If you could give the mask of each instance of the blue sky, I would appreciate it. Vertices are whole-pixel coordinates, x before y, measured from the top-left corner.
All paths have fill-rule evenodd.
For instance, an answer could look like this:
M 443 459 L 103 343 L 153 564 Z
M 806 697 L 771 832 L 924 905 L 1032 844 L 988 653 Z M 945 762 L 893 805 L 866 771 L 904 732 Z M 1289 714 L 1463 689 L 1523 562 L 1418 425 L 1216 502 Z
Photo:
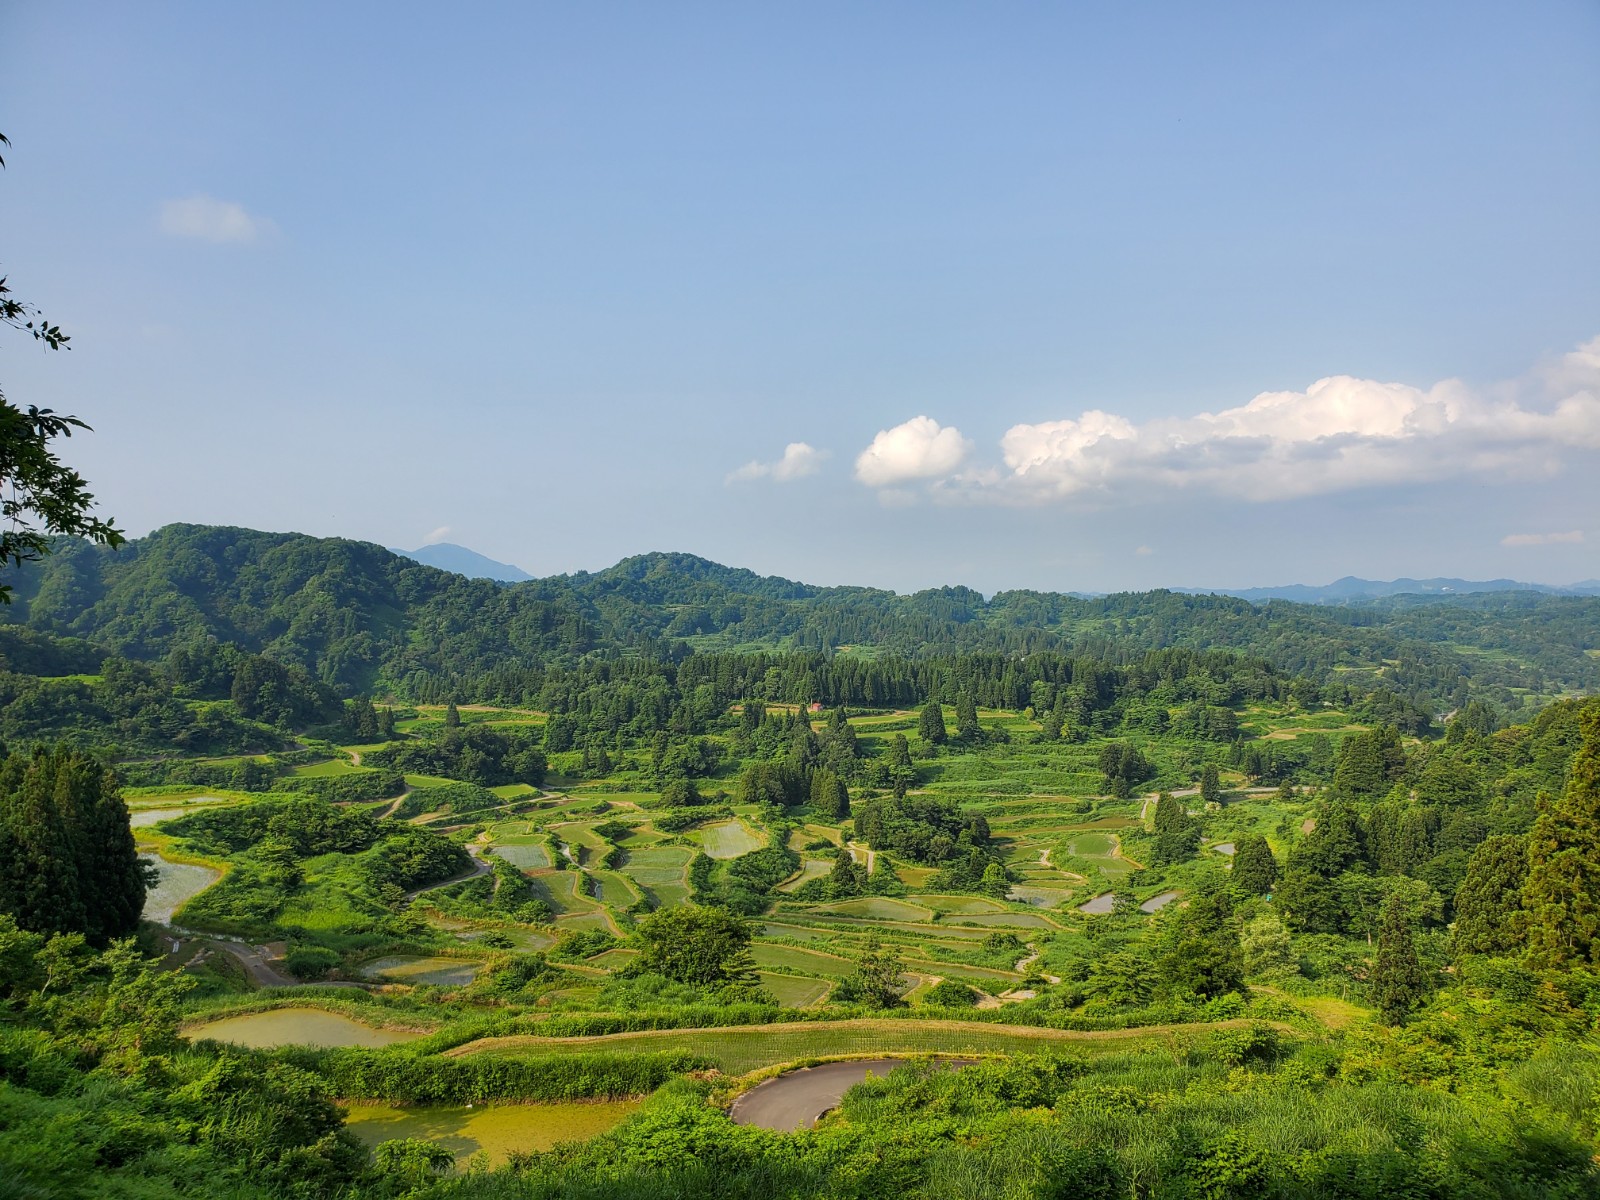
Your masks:
M 0 127 L 14 141 L 0 183 L 0 270 L 76 337 L 71 354 L 43 356 L 13 337 L 0 360 L 9 397 L 82 414 L 97 430 L 70 447 L 110 512 L 135 534 L 178 519 L 361 537 L 396 546 L 452 539 L 540 574 L 602 567 L 629 553 L 671 548 L 816 582 L 1078 589 L 1322 582 L 1344 574 L 1508 576 L 1559 583 L 1600 574 L 1600 8 L 1587 0 L 1538 4 L 896 5 L 11 5 L 0 18 Z

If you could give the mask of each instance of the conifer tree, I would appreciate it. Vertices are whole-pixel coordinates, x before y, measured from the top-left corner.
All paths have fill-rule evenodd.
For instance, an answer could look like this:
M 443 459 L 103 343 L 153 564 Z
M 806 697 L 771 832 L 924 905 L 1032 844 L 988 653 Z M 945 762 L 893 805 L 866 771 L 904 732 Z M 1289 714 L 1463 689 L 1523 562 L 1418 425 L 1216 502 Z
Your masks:
M 1372 976 L 1372 995 L 1384 1020 L 1391 1025 L 1402 1024 L 1426 996 L 1427 982 L 1416 948 L 1409 915 L 1402 896 L 1396 892 L 1385 904 L 1379 936 L 1377 957 Z
M 1533 966 L 1562 968 L 1600 961 L 1600 706 L 1590 705 L 1581 717 L 1582 746 L 1572 764 L 1568 785 L 1558 801 L 1541 794 L 1538 815 L 1528 841 L 1529 869 L 1522 900 L 1529 915 L 1528 957 Z
M 958 698 L 956 705 L 957 735 L 960 740 L 969 744 L 976 744 L 981 738 L 981 731 L 979 726 L 976 705 L 971 694 L 963 692 Z
M 921 711 L 919 722 L 919 736 L 924 743 L 931 746 L 942 745 L 946 743 L 948 736 L 943 714 L 942 706 L 937 698 L 931 698 Z
M 1258 835 L 1246 835 L 1238 839 L 1233 857 L 1232 880 L 1235 887 L 1244 892 L 1261 895 L 1271 892 L 1279 876 L 1278 864 L 1266 839 Z
M 1215 764 L 1207 763 L 1203 769 L 1200 784 L 1200 795 L 1203 802 L 1208 803 L 1219 803 L 1221 798 L 1221 789 L 1219 772 Z
M 848 791 L 836 774 L 829 770 L 819 769 L 812 774 L 809 798 L 812 806 L 819 815 L 835 820 L 842 819 L 849 812 Z
M 455 700 L 448 701 L 444 719 L 444 724 L 446 728 L 458 728 L 461 724 L 461 718 Z
M 836 853 L 834 865 L 829 874 L 827 882 L 827 891 L 832 898 L 848 898 L 860 895 L 865 883 L 865 871 L 856 863 L 850 851 L 841 847 Z
M 1456 954 L 1505 954 L 1515 949 L 1521 938 L 1523 922 L 1522 896 L 1529 872 L 1527 841 L 1521 836 L 1501 835 L 1484 840 L 1474 851 L 1454 900 L 1456 918 L 1452 941 Z
M 139 860 L 127 810 L 112 775 L 90 756 L 61 747 L 11 756 L 0 769 L 0 910 L 13 914 L 20 928 L 40 933 L 80 933 L 99 947 L 137 931 L 147 887 L 147 873 Z
M 1188 824 L 1187 814 L 1182 803 L 1169 793 L 1164 791 L 1159 794 L 1153 817 L 1154 831 L 1159 834 L 1182 831 Z

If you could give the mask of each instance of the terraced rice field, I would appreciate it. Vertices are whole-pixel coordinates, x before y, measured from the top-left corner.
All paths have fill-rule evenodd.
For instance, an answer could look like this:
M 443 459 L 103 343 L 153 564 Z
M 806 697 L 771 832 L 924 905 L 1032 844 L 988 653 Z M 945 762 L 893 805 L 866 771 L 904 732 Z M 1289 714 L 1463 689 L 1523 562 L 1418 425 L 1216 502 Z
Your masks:
M 855 972 L 855 962 L 836 955 L 796 947 L 757 942 L 751 945 L 752 957 L 758 967 L 773 971 L 798 970 L 834 978 L 842 978 Z
M 699 833 L 705 854 L 714 859 L 731 859 L 761 848 L 766 844 L 765 838 L 751 829 L 742 821 L 735 820 L 707 825 Z
M 763 927 L 764 935 L 770 937 L 789 937 L 806 941 L 825 941 L 837 937 L 836 931 L 805 926 L 768 922 Z
M 662 846 L 630 851 L 627 860 L 621 869 L 630 879 L 647 889 L 663 906 L 679 904 L 688 899 L 689 889 L 684 876 L 694 851 L 682 846 Z
M 1009 912 L 977 913 L 954 918 L 964 924 L 997 927 L 1028 929 L 1054 929 L 1058 927 L 1053 922 L 1040 914 Z
M 615 970 L 627 964 L 638 956 L 638 951 L 626 949 L 612 949 L 593 956 L 586 960 L 587 964 L 607 970 Z
M 391 956 L 372 961 L 363 965 L 359 973 L 365 978 L 414 985 L 460 986 L 471 982 L 483 965 L 477 961 L 439 957 Z
M 492 847 L 490 853 L 494 856 L 500 858 L 525 871 L 549 869 L 552 865 L 546 846 L 538 844 L 510 842 L 497 842 Z
M 680 1050 L 713 1058 L 726 1072 L 739 1074 L 809 1058 L 919 1054 L 975 1055 L 1040 1053 L 1057 1048 L 1089 1053 L 1131 1051 L 1164 1039 L 1160 1029 L 1136 1029 L 1091 1033 L 949 1021 L 867 1021 L 811 1022 L 554 1039 L 520 1036 L 484 1039 L 446 1052 L 450 1056 L 483 1053 L 583 1054 L 601 1050 L 634 1053 Z M 1192 1025 L 1184 1027 L 1199 1030 L 1208 1026 Z
M 960 895 L 919 895 L 910 897 L 911 901 L 942 913 L 963 914 L 1001 912 L 1006 911 L 1005 905 L 997 901 L 983 897 Z
M 933 913 L 931 909 L 899 900 L 881 897 L 866 897 L 816 906 L 814 911 L 819 914 L 834 914 L 847 917 L 866 918 L 875 920 L 923 922 L 931 920 Z
M 621 909 L 627 909 L 641 898 L 641 894 L 636 886 L 622 873 L 605 870 L 597 870 L 592 873 L 600 885 L 602 902 Z
M 1071 889 L 1025 884 L 1013 885 L 1008 895 L 1009 899 L 1042 908 L 1055 908 L 1071 898 L 1074 893 Z
M 1144 901 L 1140 906 L 1140 911 L 1146 913 L 1153 913 L 1159 911 L 1167 905 L 1178 898 L 1180 894 L 1178 891 L 1169 890 L 1161 893 Z
M 609 1130 L 640 1106 L 639 1100 L 463 1106 L 396 1106 L 380 1104 L 352 1104 L 346 1119 L 347 1127 L 369 1147 L 388 1140 L 412 1138 L 432 1141 L 448 1150 L 460 1165 L 479 1152 L 486 1154 L 492 1166 L 502 1164 L 511 1152 L 547 1151 L 559 1142 L 582 1141 Z
M 798 977 L 762 971 L 758 973 L 761 986 L 773 995 L 782 1006 L 800 1008 L 819 1003 L 832 988 L 828 980 Z
M 965 929 L 945 924 L 921 924 L 839 916 L 821 913 L 811 914 L 811 918 L 818 926 L 855 935 L 861 935 L 873 931 L 892 931 L 947 939 L 951 938 L 981 940 L 988 935 L 985 930 L 977 928 Z
M 593 911 L 597 907 L 594 900 L 582 892 L 588 878 L 582 872 L 574 870 L 549 871 L 534 877 L 533 884 L 558 914 L 586 913 Z
M 780 885 L 777 890 L 781 892 L 793 892 L 811 880 L 829 875 L 834 863 L 827 860 L 808 858 L 803 860 L 800 872 L 797 877 Z

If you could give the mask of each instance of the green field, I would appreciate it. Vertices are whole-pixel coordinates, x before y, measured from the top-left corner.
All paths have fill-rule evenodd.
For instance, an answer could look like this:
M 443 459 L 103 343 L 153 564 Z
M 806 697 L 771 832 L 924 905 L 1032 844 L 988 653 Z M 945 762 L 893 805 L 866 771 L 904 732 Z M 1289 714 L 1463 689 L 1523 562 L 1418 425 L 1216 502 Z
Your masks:
M 500 1053 L 574 1054 L 620 1049 L 629 1053 L 681 1050 L 713 1059 L 728 1073 L 741 1074 L 798 1060 L 847 1056 L 871 1057 L 901 1054 L 986 1055 L 1034 1054 L 1053 1049 L 1084 1053 L 1125 1052 L 1165 1042 L 1161 1030 L 1133 1030 L 1104 1033 L 1082 1033 L 1035 1028 L 938 1021 L 884 1021 L 868 1019 L 781 1025 L 667 1031 L 594 1037 L 554 1039 L 520 1036 L 485 1039 L 462 1047 L 451 1054 Z
M 790 976 L 761 970 L 758 975 L 761 986 L 774 996 L 783 1007 L 805 1008 L 822 1000 L 830 993 L 831 985 L 827 980 Z
M 742 820 L 705 825 L 700 831 L 701 844 L 706 854 L 713 859 L 731 859 L 760 848 L 766 844 L 766 839 L 752 830 Z

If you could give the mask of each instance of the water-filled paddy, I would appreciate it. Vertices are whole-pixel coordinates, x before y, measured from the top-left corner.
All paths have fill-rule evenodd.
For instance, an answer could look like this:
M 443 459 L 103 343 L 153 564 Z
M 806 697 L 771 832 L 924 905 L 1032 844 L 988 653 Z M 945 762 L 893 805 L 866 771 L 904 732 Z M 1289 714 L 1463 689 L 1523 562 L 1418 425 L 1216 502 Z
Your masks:
M 155 864 L 159 872 L 159 878 L 155 887 L 147 892 L 142 913 L 143 919 L 163 924 L 170 922 L 176 909 L 189 899 L 216 881 L 221 873 L 214 868 L 194 864 L 170 862 L 158 856 L 143 854 L 141 860 Z
M 1110 891 L 1098 895 L 1078 906 L 1079 911 L 1087 915 L 1105 915 L 1113 912 L 1114 896 Z
M 526 843 L 495 843 L 490 853 L 523 870 L 537 870 L 549 868 L 552 864 L 547 850 L 544 845 Z
M 1005 911 L 1004 905 L 996 901 L 982 897 L 949 895 L 918 895 L 910 898 L 915 902 L 946 913 L 957 914 L 988 913 Z
M 556 938 L 552 935 L 534 930 L 514 929 L 496 929 L 466 931 L 457 933 L 457 937 L 466 942 L 475 942 L 494 936 L 506 938 L 511 943 L 510 948 L 525 953 L 547 950 L 555 944 Z
M 1148 899 L 1140 905 L 1140 912 L 1151 913 L 1159 911 L 1178 897 L 1180 892 L 1168 890 Z
M 455 1155 L 459 1164 L 480 1151 L 487 1152 L 492 1163 L 502 1163 L 510 1151 L 547 1151 L 559 1142 L 586 1140 L 609 1130 L 639 1107 L 641 1100 L 570 1103 L 511 1104 L 476 1106 L 423 1106 L 402 1108 L 388 1105 L 351 1105 L 346 1121 L 351 1131 L 370 1147 L 387 1140 L 412 1138 L 436 1141 Z
M 921 922 L 930 920 L 933 914 L 930 909 L 890 898 L 870 897 L 837 902 L 817 907 L 818 913 L 831 913 L 843 916 L 879 920 Z
M 781 972 L 785 970 L 799 970 L 841 979 L 855 970 L 855 961 L 838 956 L 791 946 L 784 946 L 758 942 L 751 945 L 752 955 L 757 967 Z
M 999 912 L 966 914 L 957 918 L 964 924 L 986 926 L 1037 929 L 1047 929 L 1056 927 L 1045 917 L 1029 913 Z
M 1068 843 L 1069 852 L 1074 856 L 1086 858 L 1110 857 L 1116 852 L 1117 840 L 1109 834 L 1094 832 L 1086 832 L 1071 838 Z
M 1224 842 L 1213 845 L 1211 849 L 1223 855 L 1232 856 L 1235 852 L 1235 844 L 1231 842 Z
M 702 845 L 706 854 L 713 859 L 731 859 L 761 848 L 765 843 L 765 839 L 753 831 L 741 821 L 736 820 L 707 825 L 701 832 Z
M 458 986 L 470 983 L 482 966 L 479 962 L 468 960 L 441 957 L 389 956 L 364 964 L 360 969 L 362 977 L 412 985 L 429 984 L 443 986 Z
M 1027 885 L 1014 885 L 1008 894 L 1008 899 L 1043 908 L 1052 908 L 1070 898 L 1073 893 L 1069 889 Z
M 828 980 L 805 978 L 762 971 L 758 973 L 760 985 L 769 992 L 785 1007 L 806 1007 L 823 999 L 832 988 Z
M 795 878 L 780 885 L 777 890 L 781 892 L 792 892 L 811 880 L 825 876 L 831 872 L 833 864 L 830 860 L 808 858 L 803 860 L 800 874 Z
M 185 1031 L 190 1040 L 211 1039 L 261 1049 L 290 1045 L 373 1048 L 413 1040 L 424 1035 L 416 1032 L 375 1028 L 338 1014 L 310 1008 L 283 1008 L 213 1021 Z

